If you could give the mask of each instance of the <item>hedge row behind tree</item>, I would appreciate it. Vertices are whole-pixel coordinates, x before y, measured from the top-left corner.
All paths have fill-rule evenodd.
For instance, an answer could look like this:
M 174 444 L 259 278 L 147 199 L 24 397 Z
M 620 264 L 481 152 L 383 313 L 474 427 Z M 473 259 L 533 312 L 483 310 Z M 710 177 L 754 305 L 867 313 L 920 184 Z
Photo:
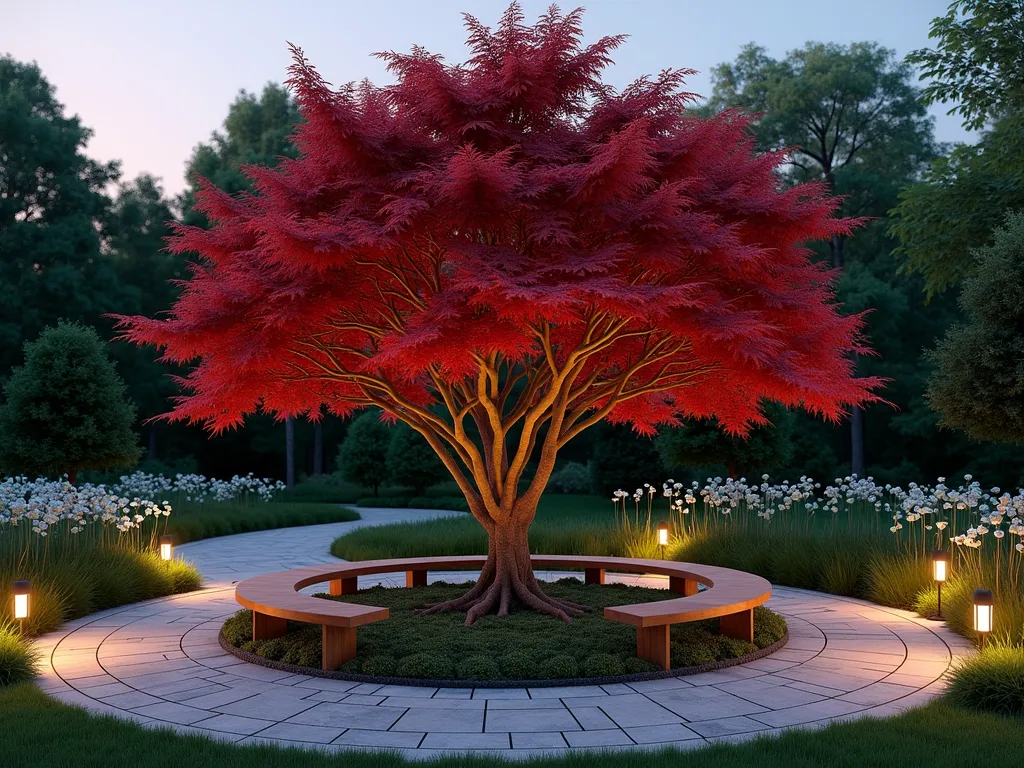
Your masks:
M 136 435 L 132 428 L 136 408 L 126 399 L 126 387 L 107 356 L 105 346 L 93 328 L 61 321 L 56 327 L 44 330 L 37 341 L 25 343 L 25 364 L 14 369 L 5 387 L 5 402 L 0 408 L 0 470 L 10 475 L 47 476 L 67 474 L 73 484 L 80 470 L 100 470 L 135 465 L 140 455 Z
M 786 467 L 793 454 L 792 430 L 793 418 L 787 409 L 776 404 L 767 404 L 764 413 L 772 423 L 752 428 L 745 438 L 729 435 L 716 419 L 691 420 L 679 428 L 666 431 L 656 439 L 655 443 L 665 467 L 689 467 L 712 464 L 724 464 L 730 477 L 737 479 L 751 471 Z

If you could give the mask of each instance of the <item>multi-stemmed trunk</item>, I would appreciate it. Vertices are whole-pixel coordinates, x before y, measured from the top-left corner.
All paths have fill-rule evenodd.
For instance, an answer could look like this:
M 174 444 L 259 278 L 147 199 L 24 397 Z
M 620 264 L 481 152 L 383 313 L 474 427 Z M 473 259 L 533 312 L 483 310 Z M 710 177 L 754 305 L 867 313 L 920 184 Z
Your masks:
M 420 613 L 434 613 L 450 610 L 466 610 L 466 626 L 472 625 L 482 615 L 492 612 L 504 617 L 516 605 L 553 616 L 564 622 L 587 611 L 591 607 L 546 595 L 537 580 L 529 555 L 529 526 L 537 514 L 537 500 L 528 498 L 518 500 L 512 507 L 512 512 L 499 522 L 490 514 L 480 521 L 487 532 L 487 557 L 476 584 L 463 596 L 423 608 Z
M 466 624 L 470 625 L 478 618 L 490 612 L 505 617 L 516 604 L 566 621 L 587 611 L 589 607 L 549 596 L 544 593 L 533 572 L 528 541 L 528 529 L 535 515 L 535 507 L 527 511 L 519 511 L 503 523 L 485 523 L 488 536 L 488 556 L 477 582 L 467 593 L 456 599 L 429 606 L 420 612 L 425 614 L 446 611 L 466 611 Z

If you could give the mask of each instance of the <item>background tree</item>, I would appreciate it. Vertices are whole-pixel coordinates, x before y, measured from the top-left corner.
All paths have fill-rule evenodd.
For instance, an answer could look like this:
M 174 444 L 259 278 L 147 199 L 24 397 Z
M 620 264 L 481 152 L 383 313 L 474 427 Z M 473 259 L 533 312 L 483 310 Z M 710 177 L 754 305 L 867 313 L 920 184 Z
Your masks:
M 24 64 L 6 56 L 0 58 L 0 382 L 19 360 L 22 344 L 62 318 L 96 323 L 102 313 L 118 309 L 117 276 L 101 249 L 100 234 L 110 202 L 103 192 L 105 186 L 118 178 L 118 163 L 100 164 L 84 156 L 83 149 L 92 133 L 75 116 L 67 117 L 50 84 L 35 64 Z
M 164 196 L 159 180 L 145 173 L 134 180 L 121 185 L 110 209 L 106 231 L 110 263 L 116 274 L 119 310 L 153 314 L 165 309 L 177 298 L 178 290 L 174 282 L 185 277 L 186 258 L 166 252 L 166 238 L 171 234 L 170 223 L 176 218 L 171 201 Z M 129 396 L 138 408 L 139 429 L 144 431 L 148 461 L 157 459 L 158 431 L 166 426 L 151 421 L 143 427 L 141 423 L 164 412 L 175 393 L 172 375 L 184 373 L 181 369 L 157 361 L 155 350 L 115 341 L 109 345 L 109 351 L 128 387 Z M 110 327 L 108 321 L 103 324 L 104 333 Z
M 787 467 L 793 455 L 792 431 L 794 419 L 785 408 L 772 404 L 765 407 L 765 414 L 771 423 L 753 428 L 744 439 L 728 434 L 716 419 L 692 420 L 677 428 L 665 431 L 657 437 L 655 444 L 664 466 L 670 468 L 683 468 L 714 464 L 724 465 L 730 477 L 738 479 L 754 470 L 760 471 Z
M 907 186 L 900 195 L 900 203 L 893 211 L 892 233 L 899 237 L 903 272 L 922 275 L 928 295 L 933 296 L 958 283 L 973 268 L 972 249 L 987 244 L 1007 211 L 1024 210 L 1024 5 L 1017 0 L 962 0 L 952 3 L 947 14 L 933 21 L 930 37 L 937 41 L 937 48 L 914 51 L 907 60 L 923 66 L 922 78 L 933 78 L 923 93 L 928 102 L 955 102 L 950 114 L 961 113 L 966 127 L 978 129 L 989 125 L 975 145 L 960 144 L 946 157 L 938 158 L 922 181 Z
M 243 170 L 248 165 L 274 166 L 282 157 L 296 157 L 297 150 L 289 139 L 300 119 L 296 103 L 284 87 L 275 83 L 267 83 L 259 95 L 241 89 L 230 106 L 221 131 L 214 131 L 209 142 L 197 145 L 187 165 L 186 177 L 189 185 L 180 198 L 183 222 L 190 225 L 209 227 L 208 218 L 194 205 L 201 179 L 206 179 L 223 191 L 233 194 L 251 189 L 251 180 Z M 293 483 L 295 475 L 296 424 L 291 416 L 285 419 L 284 460 L 286 482 Z M 277 432 L 281 427 L 270 418 L 247 419 L 246 433 L 251 440 L 255 433 L 268 429 Z M 322 420 L 313 422 L 313 468 L 322 467 Z M 279 456 L 280 444 L 271 442 Z M 258 439 L 257 444 L 268 441 Z
M 25 364 L 15 368 L 5 387 L 6 401 L 0 409 L 0 465 L 5 473 L 34 476 L 67 474 L 73 484 L 80 470 L 131 466 L 139 459 L 137 438 L 133 430 L 134 408 L 126 398 L 126 388 L 106 354 L 105 345 L 93 329 L 82 325 L 63 322 L 44 331 L 36 341 L 24 344 Z
M 378 495 L 379 486 L 388 480 L 387 458 L 391 441 L 391 429 L 380 420 L 380 412 L 375 409 L 363 413 L 353 420 L 340 447 L 338 457 L 338 466 L 345 480 L 366 487 L 372 488 L 374 497 Z
M 467 623 L 492 610 L 505 616 L 514 602 L 566 620 L 582 608 L 544 595 L 531 569 L 527 533 L 561 447 L 606 417 L 648 434 L 682 416 L 715 417 L 737 434 L 765 420 L 759 406 L 764 398 L 836 419 L 847 406 L 868 400 L 878 381 L 854 377 L 849 353 L 862 349 L 859 318 L 838 314 L 825 271 L 808 259 L 805 242 L 850 232 L 851 223 L 832 217 L 838 204 L 817 185 L 780 190 L 775 171 L 782 157 L 756 154 L 742 118 L 688 116 L 682 71 L 669 71 L 616 92 L 599 79 L 621 37 L 581 45 L 580 13 L 549 12 L 530 28 L 514 4 L 494 32 L 469 18 L 471 58 L 465 66 L 450 66 L 422 50 L 385 56 L 398 82 L 383 89 L 368 84 L 331 89 L 297 52 L 291 80 L 304 115 L 294 140 L 301 154 L 274 167 L 249 169 L 257 194 L 234 197 L 205 184 L 196 202 L 214 226 L 181 228 L 172 249 L 204 257 L 168 319 L 121 318 L 128 339 L 160 345 L 177 362 L 200 358 L 174 415 L 224 430 L 258 407 L 293 416 L 324 406 L 337 414 L 374 405 L 424 435 L 462 490 L 472 513 L 488 533 L 489 553 L 479 581 L 465 596 L 429 610 L 467 610 Z M 538 467 L 524 490 L 519 484 L 532 457 Z M 470 439 L 469 420 L 481 439 Z
M 933 353 L 937 368 L 928 388 L 928 399 L 939 413 L 944 426 L 961 430 L 974 439 L 1024 443 L 1024 213 L 1007 215 L 1005 227 L 996 230 L 993 245 L 977 249 L 973 253 L 976 264 L 973 274 L 964 281 L 960 302 L 968 319 L 967 323 L 953 328 Z
M 842 214 L 849 216 L 881 216 L 895 204 L 899 187 L 918 176 L 935 151 L 932 125 L 912 79 L 911 67 L 896 60 L 894 51 L 867 42 L 848 45 L 810 43 L 779 60 L 771 58 L 762 47 L 749 43 L 733 63 L 719 65 L 712 73 L 713 91 L 705 110 L 714 114 L 737 106 L 758 116 L 750 127 L 762 152 L 791 149 L 791 160 L 784 169 L 784 178 L 792 184 L 822 179 L 830 191 L 844 196 Z M 851 254 L 862 264 L 857 291 L 870 287 L 881 301 L 895 291 L 890 265 L 872 263 L 891 249 L 884 241 L 884 228 L 873 225 L 858 232 L 851 252 L 848 233 L 834 232 L 828 240 L 828 258 L 832 268 L 844 269 Z M 864 411 L 854 407 L 850 421 L 850 471 L 861 476 L 865 475 Z M 865 372 L 885 376 L 885 372 L 864 361 Z M 883 339 L 869 323 L 871 339 Z M 844 303 L 848 297 L 841 284 L 839 294 Z M 854 303 L 853 311 L 869 308 Z
M 386 467 L 389 481 L 392 486 L 413 486 L 416 496 L 424 496 L 427 488 L 449 477 L 447 470 L 427 441 L 410 427 L 400 423 L 392 431 L 386 457 Z
M 907 61 L 922 68 L 921 77 L 930 81 L 923 91 L 927 102 L 955 103 L 947 114 L 961 114 L 965 128 L 977 130 L 994 120 L 1019 112 L 1024 99 L 1024 4 L 1017 0 L 955 0 L 948 8 L 946 15 L 934 18 L 928 38 L 938 40 L 936 49 L 919 49 L 908 55 Z
M 645 483 L 657 485 L 663 482 L 665 469 L 652 439 L 648 436 L 637 435 L 627 424 L 615 424 L 603 423 L 595 427 L 595 439 L 592 458 L 588 463 L 591 493 L 607 497 L 616 490 L 622 489 L 632 493 L 638 485 Z

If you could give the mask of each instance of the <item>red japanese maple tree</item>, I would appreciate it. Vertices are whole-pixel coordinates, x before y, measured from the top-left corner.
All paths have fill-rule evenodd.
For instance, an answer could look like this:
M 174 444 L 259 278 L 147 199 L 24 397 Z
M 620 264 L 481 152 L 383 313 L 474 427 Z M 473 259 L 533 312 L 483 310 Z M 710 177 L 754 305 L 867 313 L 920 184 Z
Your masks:
M 217 432 L 261 408 L 283 416 L 327 410 L 340 416 L 373 405 L 421 433 L 445 463 L 489 537 L 488 559 L 477 584 L 463 597 L 431 609 L 467 610 L 467 623 L 492 610 L 503 616 L 515 601 L 566 620 L 584 607 L 544 595 L 531 569 L 527 533 L 560 448 L 598 421 L 629 422 L 644 435 L 688 417 L 716 417 L 736 434 L 764 421 L 758 404 L 772 400 L 835 419 L 850 405 L 871 400 L 876 380 L 855 377 L 849 353 L 859 353 L 861 318 L 838 313 L 825 269 L 811 260 L 806 242 L 848 232 L 855 222 L 834 218 L 838 202 L 817 185 L 783 189 L 775 172 L 784 154 L 757 154 L 738 113 L 708 118 L 686 113 L 693 96 L 680 89 L 690 70 L 668 70 L 616 92 L 599 78 L 623 36 L 582 45 L 581 10 L 563 15 L 554 8 L 529 27 L 514 4 L 494 31 L 466 16 L 471 58 L 455 66 L 417 47 L 409 54 L 383 53 L 397 84 L 329 87 L 296 48 L 290 79 L 304 118 L 294 138 L 300 155 L 274 167 L 247 167 L 255 192 L 234 197 L 205 184 L 197 205 L 212 221 L 210 230 L 179 226 L 170 250 L 201 255 L 167 319 L 120 318 L 124 338 L 161 347 L 167 360 L 198 363 L 182 384 L 187 393 L 168 417 L 203 422 Z M 532 460 L 536 471 L 522 490 L 524 471 Z

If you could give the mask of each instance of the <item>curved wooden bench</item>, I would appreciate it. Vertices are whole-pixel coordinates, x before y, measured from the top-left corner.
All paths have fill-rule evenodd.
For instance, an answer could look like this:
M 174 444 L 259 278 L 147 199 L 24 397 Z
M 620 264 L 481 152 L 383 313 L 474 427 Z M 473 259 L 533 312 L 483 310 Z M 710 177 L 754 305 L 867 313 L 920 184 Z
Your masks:
M 608 557 L 532 555 L 533 567 L 584 570 L 586 583 L 604 584 L 605 571 L 668 575 L 670 590 L 679 594 L 678 598 L 604 608 L 604 618 L 637 626 L 637 655 L 669 670 L 669 632 L 671 624 L 718 618 L 722 634 L 753 642 L 753 609 L 771 598 L 771 583 L 759 576 L 727 568 L 671 561 Z M 238 603 L 253 611 L 253 640 L 282 637 L 288 620 L 322 625 L 322 669 L 331 671 L 356 655 L 356 629 L 361 625 L 389 618 L 389 609 L 327 600 L 300 593 L 299 589 L 328 581 L 331 596 L 356 593 L 358 576 L 406 571 L 406 587 L 426 586 L 428 571 L 480 569 L 487 559 L 483 555 L 361 561 L 314 566 L 257 576 L 238 583 L 234 594 Z M 698 585 L 708 587 L 698 593 Z

